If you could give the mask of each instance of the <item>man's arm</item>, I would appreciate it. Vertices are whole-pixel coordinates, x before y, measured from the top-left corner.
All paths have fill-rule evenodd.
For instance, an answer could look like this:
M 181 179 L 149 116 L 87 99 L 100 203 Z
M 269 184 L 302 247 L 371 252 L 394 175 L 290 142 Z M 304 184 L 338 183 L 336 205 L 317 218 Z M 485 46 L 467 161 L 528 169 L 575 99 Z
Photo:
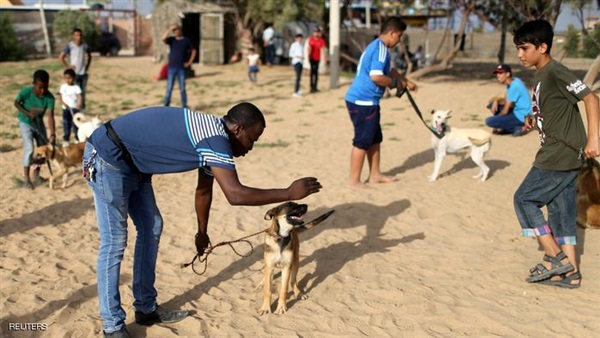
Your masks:
M 212 201 L 213 183 L 214 179 L 203 173 L 202 169 L 198 169 L 198 180 L 197 187 L 195 193 L 195 210 L 197 215 L 198 229 L 198 234 L 207 234 L 207 229 L 210 209 Z
M 597 96 L 592 91 L 583 98 L 585 106 L 588 129 L 588 137 L 586 145 L 584 150 L 586 158 L 594 158 L 600 156 L 600 130 L 599 132 L 600 125 L 599 100 Z
M 22 104 L 19 100 L 15 100 L 14 102 L 14 106 L 28 117 L 32 119 L 36 117 L 36 114 L 33 112 L 31 112 L 24 108 Z
M 194 48 L 191 49 L 190 58 L 188 62 L 184 64 L 184 67 L 187 68 L 191 66 L 194 60 L 197 53 L 196 49 Z
M 49 110 L 47 123 L 49 128 L 50 134 L 49 140 L 50 144 L 54 144 L 55 140 L 55 135 L 56 137 L 55 130 L 55 123 L 54 112 L 54 108 L 53 108 Z
M 92 55 L 89 49 L 89 45 L 86 49 L 87 59 L 87 63 L 85 67 L 85 73 L 87 73 L 91 64 L 92 60 Z
M 389 76 L 383 75 L 371 75 L 370 77 L 373 82 L 379 86 L 388 87 L 393 87 L 393 79 L 395 79 L 401 83 L 403 87 L 409 87 L 407 88 L 413 91 L 418 90 L 418 86 L 413 81 L 409 80 L 402 74 L 397 72 L 396 69 L 391 69 Z M 395 86 L 398 87 L 400 86 Z
M 59 60 L 65 67 L 66 68 L 72 68 L 70 64 L 67 60 L 67 55 L 63 49 L 59 55 Z
M 306 197 L 311 194 L 319 192 L 322 187 L 316 178 L 312 177 L 307 177 L 296 180 L 287 188 L 279 189 L 263 189 L 248 187 L 241 184 L 236 171 L 216 167 L 212 167 L 213 174 L 228 201 L 232 205 L 243 205 L 256 206 L 292 200 L 298 200 Z
M 514 102 L 509 101 L 506 97 L 505 102 L 505 103 L 502 110 L 499 114 L 501 115 L 505 115 L 509 114 L 511 108 L 515 106 Z
M 175 25 L 171 25 L 164 31 L 161 37 L 161 40 L 165 43 L 166 43 L 169 36 L 169 33 L 177 26 Z

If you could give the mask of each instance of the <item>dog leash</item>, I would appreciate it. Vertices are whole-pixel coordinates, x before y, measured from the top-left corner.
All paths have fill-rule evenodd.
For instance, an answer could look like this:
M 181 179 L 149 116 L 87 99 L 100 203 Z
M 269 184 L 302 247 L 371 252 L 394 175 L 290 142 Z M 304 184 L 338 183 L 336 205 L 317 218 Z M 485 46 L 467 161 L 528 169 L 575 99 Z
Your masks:
M 439 139 L 443 138 L 445 134 L 445 132 L 443 129 L 441 133 L 439 133 L 429 126 L 425 121 L 420 110 L 411 94 L 407 87 L 406 87 L 402 90 L 397 90 L 396 93 L 396 97 L 400 98 L 405 92 L 413 108 L 420 119 L 430 132 Z
M 194 273 L 198 275 L 203 275 L 206 271 L 208 263 L 208 256 L 212 253 L 215 248 L 226 245 L 229 245 L 236 254 L 241 257 L 248 257 L 254 252 L 253 246 L 251 242 L 246 239 L 266 232 L 270 229 L 267 228 L 260 231 L 232 241 L 227 241 L 221 242 L 213 246 L 209 241 L 210 246 L 205 250 L 203 255 L 196 254 L 193 259 L 189 263 L 185 263 L 181 264 L 181 268 L 185 268 L 191 266 Z M 244 242 L 249 245 L 251 250 L 248 254 L 241 254 L 237 251 L 233 245 L 234 243 Z M 304 227 L 307 224 L 317 225 L 329 217 L 335 210 L 333 210 L 321 215 L 309 222 L 304 224 Z M 200 263 L 204 262 L 204 269 L 199 273 L 195 268 L 194 264 L 197 259 Z M 303 227 L 301 225 L 297 228 Z
M 268 228 L 263 230 L 247 236 L 231 241 L 227 241 L 221 242 L 213 246 L 209 241 L 209 246 L 204 252 L 203 256 L 196 254 L 192 260 L 188 263 L 181 264 L 181 268 L 185 268 L 191 266 L 194 273 L 198 275 L 203 275 L 207 269 L 208 261 L 208 256 L 212 253 L 215 248 L 226 245 L 229 245 L 236 254 L 241 257 L 247 257 L 251 255 L 254 251 L 253 246 L 251 242 L 246 239 L 260 234 L 266 232 Z M 238 252 L 233 245 L 234 243 L 238 243 L 243 242 L 247 243 L 250 247 L 250 253 L 244 255 L 239 253 Z M 204 269 L 199 273 L 195 268 L 194 264 L 197 259 L 200 263 L 204 262 Z

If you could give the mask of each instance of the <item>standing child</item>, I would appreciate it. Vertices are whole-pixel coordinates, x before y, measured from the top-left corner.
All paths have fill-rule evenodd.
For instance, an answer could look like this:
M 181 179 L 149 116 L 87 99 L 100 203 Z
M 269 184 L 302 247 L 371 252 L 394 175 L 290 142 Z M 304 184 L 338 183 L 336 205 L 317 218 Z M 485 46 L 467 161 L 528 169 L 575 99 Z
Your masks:
M 567 288 L 579 288 L 582 277 L 577 266 L 576 253 L 576 185 L 578 169 L 582 166 L 584 157 L 591 158 L 599 156 L 599 100 L 593 92 L 567 68 L 550 56 L 553 38 L 553 29 L 549 22 L 542 20 L 534 20 L 526 23 L 516 30 L 513 40 L 518 50 L 518 58 L 525 67 L 535 67 L 537 71 L 534 79 L 533 96 L 533 118 L 540 135 L 541 144 L 532 167 L 515 193 L 514 202 L 517 217 L 524 237 L 536 237 L 545 252 L 542 262 L 531 269 L 527 282 L 537 282 Z M 588 125 L 586 142 L 586 131 L 577 104 L 579 100 L 584 100 Z M 547 207 L 548 220 L 546 221 L 541 208 Z M 527 129 L 532 127 L 529 121 L 525 124 Z
M 303 68 L 304 52 L 304 48 L 302 42 L 303 37 L 302 34 L 297 34 L 295 37 L 295 41 L 290 47 L 289 52 L 289 56 L 291 60 L 291 63 L 294 68 L 296 76 L 295 86 L 293 96 L 296 97 L 301 97 L 302 95 L 300 88 L 300 82 Z
M 30 168 L 33 163 L 34 139 L 37 146 L 54 143 L 55 139 L 54 107 L 55 103 L 54 96 L 48 91 L 49 79 L 49 74 L 44 70 L 36 70 L 33 75 L 33 85 L 22 88 L 15 99 L 14 105 L 18 110 L 19 127 L 23 141 L 23 162 L 25 187 L 32 189 L 34 188 L 30 174 Z M 44 181 L 39 175 L 40 170 L 40 166 L 35 164 L 33 174 L 33 182 L 40 183 Z M 43 118 L 46 113 L 48 113 L 48 126 L 50 130 L 50 138 L 48 139 L 44 123 Z
M 75 71 L 72 69 L 66 69 L 63 74 L 65 83 L 62 84 L 59 91 L 59 96 L 62 103 L 62 114 L 63 136 L 63 145 L 69 145 L 71 130 L 73 130 L 74 136 L 78 142 L 77 135 L 78 128 L 73 122 L 73 115 L 80 111 L 82 100 L 82 91 L 79 85 L 75 84 Z
M 406 87 L 411 90 L 417 90 L 417 85 L 395 70 L 390 68 L 390 56 L 387 49 L 397 45 L 407 26 L 405 22 L 398 17 L 390 17 L 384 21 L 381 27 L 381 32 L 378 38 L 372 41 L 361 55 L 356 76 L 346 94 L 345 99 L 349 115 L 354 127 L 354 136 L 352 143 L 349 186 L 354 189 L 360 189 L 365 187 L 360 178 L 363 165 L 366 156 L 369 164 L 369 183 L 384 183 L 396 181 L 393 177 L 383 175 L 380 170 L 380 145 L 383 139 L 380 122 L 380 109 L 379 102 L 385 91 L 386 87 L 399 89 Z
M 257 81 L 257 73 L 259 72 L 260 56 L 255 50 L 254 48 L 250 48 L 249 50 L 249 54 L 247 56 L 248 70 L 248 74 L 249 78 L 252 83 L 256 83 Z

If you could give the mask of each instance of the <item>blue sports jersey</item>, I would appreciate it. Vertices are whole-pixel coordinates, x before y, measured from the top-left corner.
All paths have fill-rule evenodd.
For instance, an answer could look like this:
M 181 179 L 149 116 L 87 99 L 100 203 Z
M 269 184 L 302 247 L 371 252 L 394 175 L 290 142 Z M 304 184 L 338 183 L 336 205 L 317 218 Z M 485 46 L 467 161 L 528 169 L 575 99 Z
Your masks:
M 376 75 L 388 75 L 390 71 L 390 56 L 387 48 L 383 42 L 378 38 L 371 42 L 362 54 L 358 65 L 356 77 L 346 93 L 345 100 L 360 106 L 374 106 L 379 104 L 379 100 L 383 95 L 385 91 L 385 87 L 376 85 L 369 76 Z
M 112 120 L 111 125 L 131 155 L 136 166 L 143 173 L 156 174 L 181 172 L 201 168 L 208 174 L 212 175 L 210 168 L 214 166 L 230 170 L 235 170 L 235 166 L 231 147 L 228 136 L 225 130 L 225 123 L 222 118 L 193 111 L 185 108 L 169 107 L 151 107 L 135 111 Z M 94 146 L 101 157 L 108 162 L 125 170 L 129 169 L 118 147 L 108 136 L 105 126 L 101 126 L 92 135 L 88 141 Z

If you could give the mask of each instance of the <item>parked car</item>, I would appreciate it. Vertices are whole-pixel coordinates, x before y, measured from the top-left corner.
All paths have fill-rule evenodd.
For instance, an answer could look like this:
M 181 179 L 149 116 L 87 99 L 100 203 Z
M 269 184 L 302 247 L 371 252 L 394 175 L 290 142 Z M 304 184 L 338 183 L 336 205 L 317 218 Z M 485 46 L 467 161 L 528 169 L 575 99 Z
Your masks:
M 103 56 L 117 56 L 121 48 L 120 42 L 114 33 L 108 32 L 101 32 L 99 36 L 98 47 L 98 52 Z

